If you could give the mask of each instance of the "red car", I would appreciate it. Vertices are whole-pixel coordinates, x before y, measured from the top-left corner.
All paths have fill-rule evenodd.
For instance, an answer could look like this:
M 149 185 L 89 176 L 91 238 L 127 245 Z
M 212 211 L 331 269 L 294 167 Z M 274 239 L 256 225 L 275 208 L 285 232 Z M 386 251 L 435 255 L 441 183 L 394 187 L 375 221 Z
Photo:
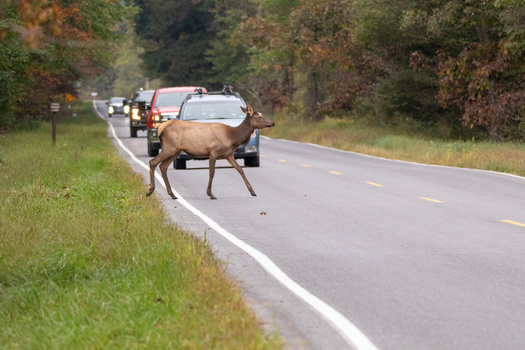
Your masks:
M 207 90 L 203 87 L 198 87 L 193 86 L 189 87 L 176 87 L 162 88 L 155 90 L 153 97 L 151 101 L 151 105 L 146 112 L 147 128 L 147 138 L 148 156 L 154 156 L 158 155 L 160 148 L 160 141 L 157 134 L 158 126 L 169 119 L 176 118 L 179 112 L 180 106 L 188 94 L 194 93 L 200 91 L 207 93 Z

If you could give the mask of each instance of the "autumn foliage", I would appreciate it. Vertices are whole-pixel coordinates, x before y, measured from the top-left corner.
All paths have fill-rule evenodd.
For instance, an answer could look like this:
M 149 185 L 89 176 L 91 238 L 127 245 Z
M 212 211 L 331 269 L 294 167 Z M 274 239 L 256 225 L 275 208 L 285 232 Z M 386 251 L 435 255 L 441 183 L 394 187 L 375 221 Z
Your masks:
M 0 106 L 3 112 L 0 118 L 0 127 L 5 128 L 16 126 L 22 120 L 46 117 L 50 101 L 63 102 L 63 97 L 66 93 L 75 96 L 77 92 L 74 86 L 76 82 L 102 73 L 108 65 L 117 42 L 123 35 L 115 24 L 126 19 L 126 7 L 116 0 L 70 1 L 64 0 L 9 0 L 0 4 L 0 65 L 2 69 L 0 76 Z
M 408 120 L 426 126 L 447 123 L 455 130 L 463 130 L 471 136 L 487 136 L 495 140 L 524 137 L 525 11 L 525 0 L 239 0 L 179 1 L 174 5 L 151 0 L 141 0 L 138 5 L 143 9 L 137 34 L 147 40 L 151 50 L 143 57 L 147 75 L 188 84 L 189 77 L 199 77 L 201 84 L 232 83 L 271 110 L 282 109 L 301 118 L 319 119 L 326 115 L 344 116 L 357 110 L 384 122 L 393 123 Z M 184 67 L 179 57 L 199 57 L 201 64 Z M 164 54 L 171 47 L 178 47 L 175 55 Z M 162 16 L 161 27 L 157 17 L 151 7 Z M 192 47 L 183 45 L 185 41 L 200 44 Z M 194 23 L 204 23 L 196 29 Z M 182 11 L 173 12 L 175 6 Z

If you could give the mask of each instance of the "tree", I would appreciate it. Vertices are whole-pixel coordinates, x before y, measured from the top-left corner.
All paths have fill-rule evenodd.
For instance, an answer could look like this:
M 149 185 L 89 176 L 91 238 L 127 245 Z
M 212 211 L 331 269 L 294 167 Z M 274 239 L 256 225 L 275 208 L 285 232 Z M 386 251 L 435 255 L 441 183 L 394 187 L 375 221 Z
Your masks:
M 118 0 L 92 0 L 51 2 L 43 0 L 14 0 L 2 4 L 3 15 L 0 27 L 0 55 L 0 61 L 6 68 L 6 74 L 0 78 L 7 82 L 9 101 L 0 101 L 4 105 L 9 103 L 8 113 L 2 115 L 1 123 L 3 127 L 13 124 L 15 119 L 32 118 L 41 115 L 49 108 L 49 101 L 65 93 L 76 95 L 74 83 L 81 78 L 94 76 L 101 73 L 108 66 L 118 46 L 117 42 L 124 38 L 122 27 L 131 9 Z
M 162 78 L 168 85 L 204 85 L 203 82 L 207 82 L 211 67 L 205 56 L 211 42 L 215 38 L 215 34 L 209 30 L 213 22 L 212 0 L 186 0 L 172 1 L 150 0 L 139 0 L 135 2 L 141 10 L 135 18 L 136 24 L 135 30 L 144 48 L 145 52 L 141 55 L 143 62 L 143 68 L 146 74 L 153 78 Z
M 428 30 L 438 36 L 453 35 L 453 39 L 448 41 L 453 44 L 437 49 L 435 58 L 425 59 L 416 61 L 435 63 L 434 69 L 438 73 L 440 88 L 437 101 L 444 107 L 457 106 L 462 110 L 461 121 L 471 127 L 477 126 L 487 130 L 490 138 L 496 140 L 513 134 L 524 135 L 523 125 L 525 104 L 525 28 L 522 23 L 525 18 L 525 2 L 521 0 L 488 0 L 478 1 L 472 0 L 460 1 L 452 0 L 437 8 L 428 19 Z

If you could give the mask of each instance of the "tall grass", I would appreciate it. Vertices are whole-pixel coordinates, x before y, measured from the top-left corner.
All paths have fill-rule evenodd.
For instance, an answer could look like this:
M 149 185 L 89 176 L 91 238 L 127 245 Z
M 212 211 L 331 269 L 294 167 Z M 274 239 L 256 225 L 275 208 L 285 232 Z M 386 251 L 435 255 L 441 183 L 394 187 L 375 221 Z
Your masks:
M 341 119 L 331 118 L 326 118 L 319 122 L 306 121 L 280 115 L 274 118 L 277 124 L 275 128 L 265 129 L 261 133 L 270 137 L 301 141 L 381 157 L 430 164 L 498 171 L 525 176 L 525 144 L 516 142 L 498 143 L 487 141 L 469 141 L 449 140 L 434 136 L 428 131 L 423 132 L 412 125 L 404 124 L 393 126 L 383 126 L 371 123 L 365 118 L 350 117 Z
M 141 349 L 162 348 L 187 349 L 275 349 L 283 346 L 278 334 L 265 335 L 257 319 L 246 305 L 239 289 L 230 281 L 205 243 L 167 223 L 167 217 L 155 196 L 146 197 L 143 181 L 117 154 L 112 144 L 107 138 L 107 124 L 89 112 L 89 104 L 80 104 L 77 108 L 78 117 L 59 120 L 56 147 L 51 146 L 51 131 L 48 123 L 36 130 L 0 137 L 0 343 L 3 348 L 22 349 L 66 348 L 71 349 L 100 348 Z

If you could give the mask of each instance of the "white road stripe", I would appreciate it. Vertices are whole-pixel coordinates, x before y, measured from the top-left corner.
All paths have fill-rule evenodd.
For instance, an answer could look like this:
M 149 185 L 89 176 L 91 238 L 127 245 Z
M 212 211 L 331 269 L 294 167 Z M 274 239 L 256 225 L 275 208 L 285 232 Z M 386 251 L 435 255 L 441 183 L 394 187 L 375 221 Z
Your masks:
M 290 278 L 269 258 L 261 252 L 247 244 L 230 233 L 213 220 L 185 200 L 177 191 L 172 188 L 173 191 L 178 198 L 178 202 L 200 218 L 208 225 L 229 241 L 247 253 L 253 258 L 272 276 L 309 305 L 315 310 L 338 331 L 351 347 L 357 350 L 377 350 L 378 348 L 355 326 L 339 312 L 306 290 Z M 117 136 L 113 124 L 107 121 L 114 137 L 119 145 L 132 159 L 149 172 L 149 166 L 140 160 L 128 149 L 124 145 Z M 158 182 L 165 188 L 166 188 L 162 178 L 160 174 L 156 172 L 155 176 Z M 94 108 L 98 115 L 104 119 L 104 117 L 98 111 L 94 100 L 93 102 Z

